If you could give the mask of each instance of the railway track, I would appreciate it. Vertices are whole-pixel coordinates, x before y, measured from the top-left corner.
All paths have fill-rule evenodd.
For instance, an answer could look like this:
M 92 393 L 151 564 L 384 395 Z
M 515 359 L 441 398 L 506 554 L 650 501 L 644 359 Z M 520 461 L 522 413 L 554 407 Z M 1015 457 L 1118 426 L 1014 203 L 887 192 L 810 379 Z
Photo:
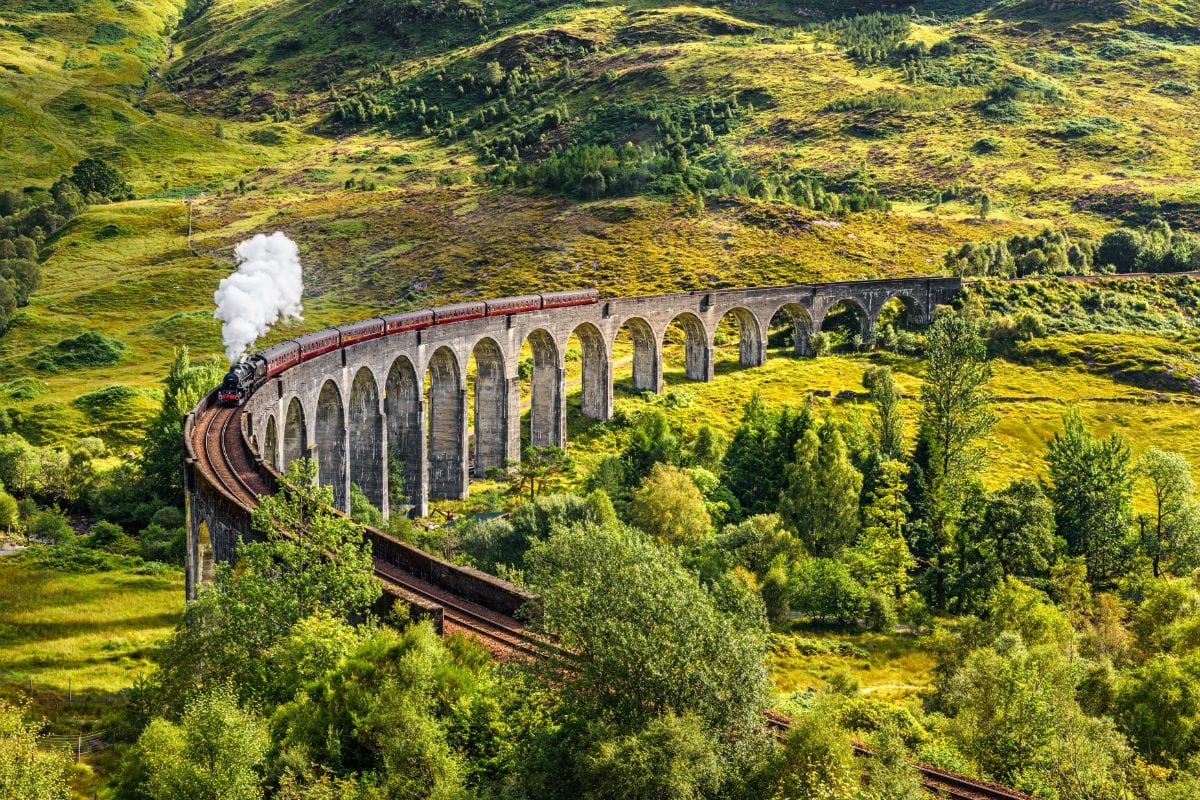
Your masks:
M 949 800 L 1033 800 L 1032 796 L 995 784 L 968 777 L 915 761 L 913 765 L 919 772 L 922 785 L 932 796 Z M 787 716 L 768 710 L 764 715 L 768 726 L 781 738 L 790 730 L 791 722 Z M 872 751 L 858 742 L 853 742 L 852 748 L 856 756 L 869 757 L 873 755 Z
M 557 647 L 531 637 L 516 620 L 473 603 L 419 578 L 390 562 L 375 558 L 374 573 L 403 592 L 442 607 L 444 633 L 461 633 L 474 637 L 498 657 L 546 658 Z M 269 493 L 270 489 L 254 467 L 240 429 L 241 408 L 210 406 L 194 420 L 191 445 L 199 467 L 214 477 L 221 491 L 231 500 L 251 511 L 255 506 L 259 495 Z M 932 796 L 956 800 L 1032 800 L 1030 796 L 1001 786 L 973 779 L 917 762 L 922 783 Z M 765 712 L 767 724 L 781 737 L 790 729 L 790 719 L 774 712 Z M 853 746 L 857 755 L 870 757 L 871 751 L 856 742 Z

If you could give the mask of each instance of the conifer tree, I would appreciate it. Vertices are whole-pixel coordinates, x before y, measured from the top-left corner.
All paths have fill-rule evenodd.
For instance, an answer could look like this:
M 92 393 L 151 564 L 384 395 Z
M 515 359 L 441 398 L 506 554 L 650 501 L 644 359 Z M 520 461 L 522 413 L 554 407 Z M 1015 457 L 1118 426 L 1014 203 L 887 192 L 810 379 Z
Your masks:
M 819 433 L 810 426 L 796 446 L 796 461 L 786 469 L 787 486 L 780 499 L 779 513 L 788 525 L 797 532 L 811 554 L 820 557 L 835 558 L 853 541 L 859 527 L 859 510 L 858 505 L 863 476 L 853 467 L 840 431 L 828 420 Z
M 880 466 L 878 480 L 862 512 L 862 530 L 852 552 L 854 571 L 861 582 L 900 602 L 910 586 L 909 574 L 916 564 L 903 535 L 909 509 L 905 498 L 907 466 L 898 460 L 885 460 Z

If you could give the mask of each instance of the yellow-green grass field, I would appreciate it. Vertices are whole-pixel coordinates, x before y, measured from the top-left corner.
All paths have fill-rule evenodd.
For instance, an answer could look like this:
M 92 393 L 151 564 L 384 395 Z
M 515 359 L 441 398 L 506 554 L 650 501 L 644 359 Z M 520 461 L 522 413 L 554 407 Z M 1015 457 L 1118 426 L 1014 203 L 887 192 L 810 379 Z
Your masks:
M 924 647 L 924 639 L 907 632 L 872 633 L 868 632 L 852 633 L 798 630 L 790 633 L 771 634 L 768 668 L 772 678 L 776 702 L 794 693 L 822 689 L 836 676 L 848 675 L 858 684 L 862 692 L 877 699 L 911 703 L 918 703 L 918 693 L 930 687 L 934 658 Z
M 171 632 L 184 606 L 183 573 L 142 574 L 133 566 L 98 572 L 64 571 L 31 563 L 27 556 L 0 557 L 0 691 L 7 695 L 31 692 L 38 708 L 55 722 L 59 716 L 71 717 L 66 701 L 69 690 L 77 703 L 104 703 L 150 668 L 149 656 L 154 646 Z

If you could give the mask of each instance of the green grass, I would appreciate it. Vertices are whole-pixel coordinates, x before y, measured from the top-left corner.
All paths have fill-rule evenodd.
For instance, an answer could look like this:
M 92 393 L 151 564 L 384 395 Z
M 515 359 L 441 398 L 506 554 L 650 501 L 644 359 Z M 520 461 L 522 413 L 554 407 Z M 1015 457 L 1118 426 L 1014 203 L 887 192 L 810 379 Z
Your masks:
M 925 648 L 923 639 L 910 633 L 845 633 L 808 629 L 798 623 L 791 632 L 772 634 L 768 662 L 777 698 L 781 699 L 794 693 L 825 688 L 834 676 L 848 675 L 857 681 L 863 693 L 876 699 L 897 702 L 918 703 L 917 693 L 930 687 L 934 658 Z
M 40 565 L 24 554 L 0 558 L 0 689 L 7 693 L 27 690 L 32 680 L 35 698 L 44 706 L 64 701 L 68 688 L 77 696 L 109 696 L 130 685 L 137 676 L 148 669 L 150 649 L 172 630 L 183 606 L 183 573 L 142 574 L 142 568 L 130 566 L 97 572 L 66 571 Z

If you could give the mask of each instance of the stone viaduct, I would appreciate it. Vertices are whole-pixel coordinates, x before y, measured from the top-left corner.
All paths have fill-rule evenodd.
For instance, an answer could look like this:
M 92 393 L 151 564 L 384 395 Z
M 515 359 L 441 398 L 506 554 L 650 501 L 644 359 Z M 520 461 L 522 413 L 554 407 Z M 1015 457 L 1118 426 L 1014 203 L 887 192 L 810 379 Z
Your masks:
M 333 487 L 336 505 L 348 511 L 351 484 L 357 485 L 374 505 L 388 514 L 389 469 L 399 469 L 414 512 L 424 516 L 430 499 L 466 497 L 470 477 L 521 458 L 521 353 L 527 342 L 532 352 L 529 440 L 532 445 L 566 445 L 566 355 L 568 339 L 576 335 L 581 351 L 581 412 L 588 417 L 606 421 L 613 413 L 613 345 L 622 329 L 631 333 L 634 387 L 645 391 L 663 391 L 662 347 L 668 328 L 677 323 L 684 330 L 687 378 L 704 382 L 714 377 L 714 339 L 719 323 L 728 316 L 736 320 L 743 368 L 765 363 L 768 325 L 782 311 L 794 324 L 796 355 L 810 355 L 812 337 L 835 306 L 848 306 L 857 311 L 865 345 L 871 344 L 880 312 L 888 301 L 899 297 L 912 324 L 928 324 L 935 306 L 948 302 L 962 287 L 958 278 L 915 278 L 706 291 L 602 300 L 598 303 L 449 323 L 354 344 L 303 363 L 268 381 L 246 401 L 244 420 L 251 443 L 264 460 L 280 471 L 302 455 L 317 461 L 319 483 Z M 468 362 L 475 357 L 474 376 L 468 375 Z

